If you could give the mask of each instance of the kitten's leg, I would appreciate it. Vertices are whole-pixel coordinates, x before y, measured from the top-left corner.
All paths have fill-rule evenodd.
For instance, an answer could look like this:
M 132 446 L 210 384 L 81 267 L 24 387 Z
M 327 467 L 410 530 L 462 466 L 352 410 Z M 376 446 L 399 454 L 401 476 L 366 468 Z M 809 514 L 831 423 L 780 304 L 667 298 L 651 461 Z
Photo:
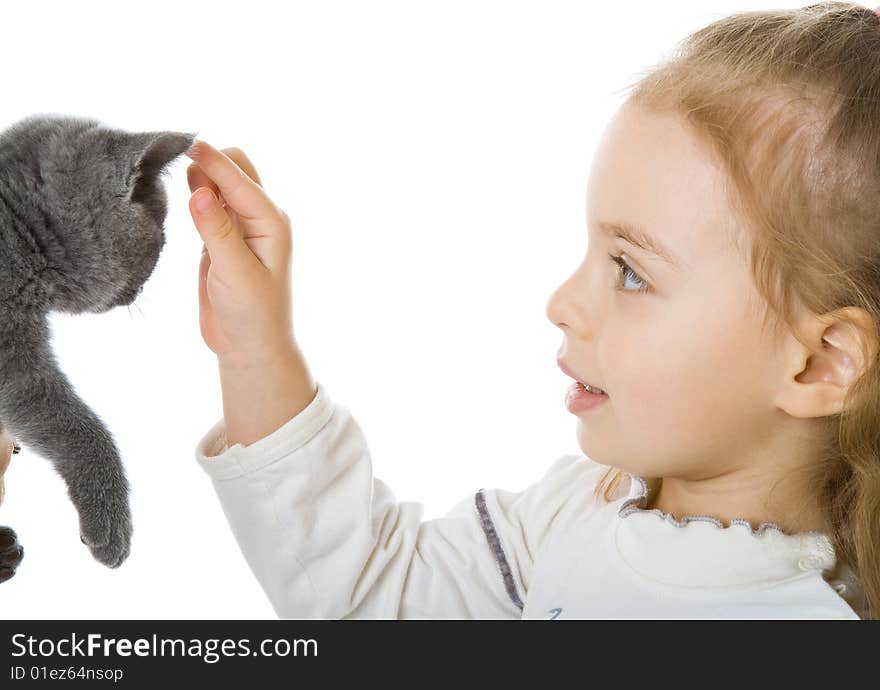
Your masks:
M 23 559 L 24 549 L 18 542 L 16 533 L 11 528 L 0 526 L 0 583 L 4 582 L 12 577 L 15 573 L 16 569 Z
M 110 567 L 118 567 L 129 554 L 132 526 L 128 503 L 129 487 L 113 437 L 100 419 L 79 397 L 58 364 L 50 347 L 48 324 L 42 319 L 18 327 L 13 337 L 0 331 L 0 418 L 22 444 L 50 460 L 67 485 L 69 495 L 79 514 L 81 538 L 96 559 Z

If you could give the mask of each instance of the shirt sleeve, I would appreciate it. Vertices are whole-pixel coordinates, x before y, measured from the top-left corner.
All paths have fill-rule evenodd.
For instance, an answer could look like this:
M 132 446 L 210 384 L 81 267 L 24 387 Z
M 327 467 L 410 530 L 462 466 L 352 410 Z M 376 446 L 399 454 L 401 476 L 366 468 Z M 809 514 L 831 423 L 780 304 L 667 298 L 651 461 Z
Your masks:
M 397 502 L 390 488 L 374 475 L 365 435 L 347 408 L 332 401 L 322 383 L 316 382 L 317 393 L 309 405 L 277 430 L 247 446 L 226 446 L 224 420 L 217 422 L 198 443 L 195 457 L 209 476 L 242 553 L 280 618 L 520 618 L 531 580 L 534 562 L 555 520 L 590 460 L 573 454 L 557 459 L 542 478 L 519 492 L 483 488 L 466 496 L 441 518 L 422 521 L 423 505 L 415 502 Z

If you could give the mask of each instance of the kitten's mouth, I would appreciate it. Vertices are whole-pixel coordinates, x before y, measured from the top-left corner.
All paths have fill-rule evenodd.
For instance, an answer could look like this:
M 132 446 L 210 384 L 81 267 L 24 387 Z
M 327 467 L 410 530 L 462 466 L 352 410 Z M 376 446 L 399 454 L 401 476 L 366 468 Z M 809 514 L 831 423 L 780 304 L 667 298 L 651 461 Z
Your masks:
M 144 282 L 139 285 L 126 287 L 126 289 L 121 293 L 117 297 L 111 305 L 111 307 L 122 306 L 127 306 L 132 304 L 142 291 L 145 284 Z
M 159 255 L 161 251 L 161 243 L 159 249 L 148 263 L 142 266 L 140 270 L 135 274 L 131 275 L 128 283 L 118 295 L 111 306 L 111 308 L 117 306 L 128 306 L 133 303 L 143 290 L 147 282 L 152 275 L 158 263 Z

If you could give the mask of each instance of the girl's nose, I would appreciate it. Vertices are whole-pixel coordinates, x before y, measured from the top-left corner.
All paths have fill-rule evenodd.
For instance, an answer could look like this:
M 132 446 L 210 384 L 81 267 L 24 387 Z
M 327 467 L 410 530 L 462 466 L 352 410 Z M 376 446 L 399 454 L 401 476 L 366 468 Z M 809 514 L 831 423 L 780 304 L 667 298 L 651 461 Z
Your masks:
M 582 338 L 588 338 L 591 330 L 595 328 L 595 321 L 600 307 L 591 300 L 594 293 L 589 284 L 589 278 L 585 260 L 575 272 L 552 293 L 546 305 L 546 314 L 552 323 L 564 330 L 569 329 Z
M 563 314 L 564 310 L 562 303 L 564 299 L 562 293 L 565 287 L 565 282 L 553 292 L 547 302 L 545 311 L 548 319 L 555 325 L 561 327 L 564 325 L 564 318 Z

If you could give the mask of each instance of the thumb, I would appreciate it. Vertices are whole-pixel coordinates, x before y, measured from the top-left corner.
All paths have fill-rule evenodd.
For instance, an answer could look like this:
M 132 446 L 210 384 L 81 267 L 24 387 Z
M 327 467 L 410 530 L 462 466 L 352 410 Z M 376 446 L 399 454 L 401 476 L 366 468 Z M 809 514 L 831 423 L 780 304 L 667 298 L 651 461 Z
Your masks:
M 190 210 L 197 229 L 208 251 L 213 266 L 223 273 L 236 273 L 253 270 L 259 262 L 245 242 L 226 211 L 220 204 L 212 190 L 206 187 L 201 187 L 194 192 L 190 200 Z

